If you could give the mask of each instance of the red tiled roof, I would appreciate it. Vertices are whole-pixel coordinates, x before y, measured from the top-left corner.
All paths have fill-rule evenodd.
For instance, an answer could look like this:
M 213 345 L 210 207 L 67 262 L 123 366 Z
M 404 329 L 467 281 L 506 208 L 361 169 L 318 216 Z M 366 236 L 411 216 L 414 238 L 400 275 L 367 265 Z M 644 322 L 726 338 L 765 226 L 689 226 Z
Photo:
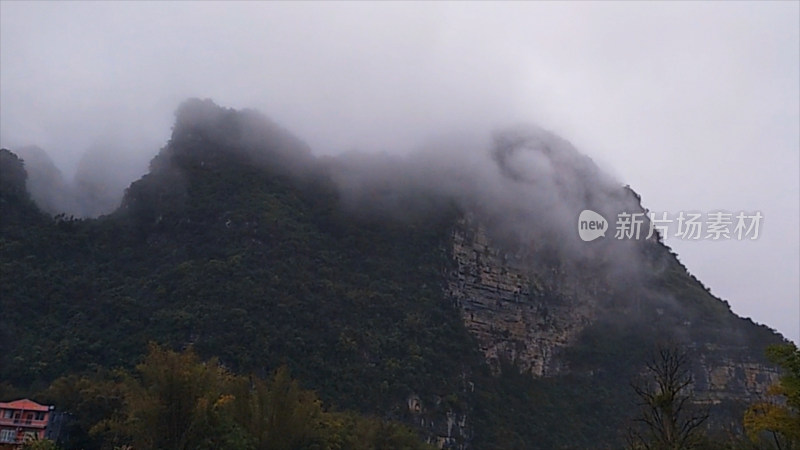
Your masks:
M 33 411 L 48 411 L 50 407 L 43 405 L 39 404 L 31 400 L 27 399 L 21 399 L 16 401 L 6 402 L 0 402 L 0 408 L 9 409 L 13 409 Z

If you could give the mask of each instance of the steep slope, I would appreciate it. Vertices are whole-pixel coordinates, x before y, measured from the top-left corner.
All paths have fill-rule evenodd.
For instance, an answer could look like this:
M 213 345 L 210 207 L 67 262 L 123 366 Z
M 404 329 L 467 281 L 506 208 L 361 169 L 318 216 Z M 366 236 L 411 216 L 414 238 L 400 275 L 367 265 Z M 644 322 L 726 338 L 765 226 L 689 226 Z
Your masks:
M 17 254 L 3 253 L 1 297 L 3 302 L 0 378 L 21 386 L 40 386 L 61 375 L 98 366 L 134 365 L 151 339 L 179 348 L 192 343 L 200 354 L 218 356 L 231 370 L 265 374 L 284 363 L 330 404 L 400 419 L 409 415 L 408 397 L 442 398 L 441 407 L 428 407 L 424 416 L 438 418 L 425 426 L 434 435 L 446 436 L 446 410 L 457 410 L 464 387 L 463 372 L 480 365 L 480 358 L 454 309 L 443 301 L 439 279 L 445 255 L 443 251 L 447 215 L 418 224 L 354 222 L 338 205 L 336 190 L 325 179 L 304 174 L 297 161 L 310 156 L 299 141 L 271 126 L 248 127 L 247 117 L 201 102 L 184 107 L 200 108 L 181 112 L 172 140 L 153 161 L 151 173 L 130 187 L 122 206 L 114 215 L 95 220 L 71 220 L 52 223 L 50 228 L 15 241 Z M 237 140 L 250 138 L 250 133 L 267 133 L 255 149 Z M 220 131 L 203 122 L 234 128 Z
M 636 400 L 628 385 L 643 372 L 643 363 L 658 344 L 677 344 L 689 349 L 692 359 L 693 390 L 696 403 L 709 405 L 713 427 L 735 429 L 741 426 L 741 415 L 745 405 L 758 399 L 778 377 L 777 369 L 763 360 L 766 346 L 783 342 L 774 331 L 733 314 L 726 303 L 712 296 L 700 282 L 690 276 L 674 255 L 659 242 L 649 242 L 645 247 L 653 252 L 649 262 L 652 275 L 636 282 L 646 284 L 633 286 L 587 267 L 582 271 L 566 270 L 558 264 L 524 264 L 488 238 L 480 225 L 463 220 L 453 233 L 452 257 L 455 264 L 448 277 L 447 294 L 459 307 L 468 330 L 475 336 L 487 362 L 495 372 L 524 370 L 534 376 L 533 393 L 534 403 L 549 405 L 534 412 L 537 441 L 542 448 L 553 448 L 568 443 L 583 448 L 594 441 L 615 442 L 625 424 L 620 412 L 632 410 Z M 582 418 L 565 423 L 563 416 Z
M 114 147 L 96 145 L 86 151 L 79 161 L 75 175 L 72 179 L 66 179 L 55 165 L 46 151 L 36 146 L 26 146 L 15 149 L 15 153 L 24 161 L 28 176 L 26 185 L 32 199 L 41 210 L 51 215 L 63 215 L 79 217 L 95 217 L 112 212 L 118 208 L 127 184 L 142 174 L 144 165 L 135 157 L 120 151 L 115 151 Z
M 432 441 L 458 448 L 543 448 L 605 446 L 617 443 L 632 402 L 628 381 L 641 371 L 644 359 L 657 340 L 679 341 L 693 349 L 698 397 L 732 411 L 724 420 L 736 418 L 742 403 L 763 390 L 775 372 L 762 359 L 764 345 L 781 341 L 773 331 L 738 318 L 698 282 L 656 238 L 631 243 L 608 240 L 585 245 L 577 240 L 574 221 L 582 206 L 610 214 L 641 207 L 634 193 L 616 185 L 567 143 L 540 130 L 507 132 L 496 137 L 490 170 L 477 163 L 453 174 L 453 160 L 417 164 L 385 158 L 316 159 L 304 143 L 256 112 L 225 110 L 208 101 L 190 100 L 179 108 L 171 139 L 151 163 L 150 172 L 130 186 L 117 212 L 96 220 L 47 221 L 28 232 L 20 232 L 32 219 L 23 201 L 10 204 L 3 223 L 0 290 L 0 379 L 34 390 L 63 374 L 136 363 L 151 340 L 178 348 L 191 344 L 202 356 L 217 356 L 234 371 L 265 374 L 283 363 L 329 405 L 407 421 Z M 4 151 L 2 170 L 2 199 L 18 197 L 21 165 Z
M 28 176 L 26 183 L 28 191 L 32 199 L 43 211 L 53 215 L 64 213 L 72 213 L 77 208 L 68 182 L 64 178 L 61 172 L 55 165 L 47 152 L 37 146 L 27 146 L 15 149 L 15 153 L 25 161 L 25 165 Z
M 112 212 L 118 208 L 126 189 L 131 181 L 136 179 L 146 172 L 147 160 L 140 156 L 136 156 L 139 152 L 109 143 L 99 143 L 90 147 L 80 158 L 71 185 L 76 207 L 74 214 L 80 217 L 95 217 Z
M 8 149 L 0 149 L 0 212 L 0 231 L 2 231 L 2 242 L 21 239 L 25 232 L 25 228 L 32 228 L 48 222 L 47 218 L 37 207 L 31 198 L 27 186 L 27 172 L 25 168 L 24 161 Z

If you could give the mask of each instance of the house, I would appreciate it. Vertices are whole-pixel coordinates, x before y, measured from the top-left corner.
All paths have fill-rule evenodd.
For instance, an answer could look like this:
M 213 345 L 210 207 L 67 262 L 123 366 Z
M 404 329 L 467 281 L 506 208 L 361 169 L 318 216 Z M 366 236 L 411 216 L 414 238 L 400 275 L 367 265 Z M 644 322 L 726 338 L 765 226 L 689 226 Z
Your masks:
M 9 402 L 0 402 L 0 450 L 15 450 L 21 448 L 24 442 L 31 439 L 43 439 L 49 437 L 47 432 L 53 413 L 54 406 L 41 405 L 27 398 Z

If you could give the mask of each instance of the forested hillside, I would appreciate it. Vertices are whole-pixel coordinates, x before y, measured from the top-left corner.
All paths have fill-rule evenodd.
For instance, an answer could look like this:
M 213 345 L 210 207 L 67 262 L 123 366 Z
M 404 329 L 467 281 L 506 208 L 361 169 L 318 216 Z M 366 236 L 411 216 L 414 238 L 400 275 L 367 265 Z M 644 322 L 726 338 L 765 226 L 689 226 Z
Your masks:
M 26 192 L 24 163 L 8 150 L 0 151 L 0 310 L 0 397 L 48 392 L 54 402 L 60 400 L 48 386 L 63 376 L 96 378 L 109 369 L 133 370 L 143 359 L 151 342 L 173 350 L 193 349 L 202 359 L 216 357 L 223 368 L 238 376 L 268 379 L 284 365 L 305 389 L 313 390 L 327 409 L 352 411 L 413 426 L 420 439 L 460 448 L 579 448 L 620 444 L 636 398 L 628 383 L 639 372 L 649 351 L 676 326 L 690 320 L 696 325 L 684 334 L 703 353 L 708 345 L 741 349 L 746 358 L 762 361 L 765 345 L 782 342 L 773 331 L 734 316 L 726 305 L 709 294 L 660 243 L 646 244 L 662 268 L 647 288 L 668 292 L 679 301 L 645 307 L 646 312 L 620 318 L 613 311 L 629 311 L 623 292 L 633 292 L 629 285 L 618 285 L 621 308 L 603 306 L 561 355 L 566 369 L 559 376 L 540 378 L 521 372 L 514 361 L 500 361 L 501 371 L 489 367 L 457 304 L 446 294 L 446 277 L 454 268 L 451 243 L 465 213 L 463 204 L 440 193 L 421 199 L 417 192 L 364 191 L 359 201 L 391 198 L 409 213 L 398 216 L 355 209 L 340 187 L 338 160 L 316 158 L 301 141 L 254 111 L 237 112 L 198 100 L 185 103 L 179 111 L 171 139 L 152 161 L 149 173 L 129 187 L 117 211 L 92 220 L 42 214 Z M 553 290 L 552 302 L 565 301 Z M 81 445 L 103 445 L 96 438 Z M 87 440 L 85 428 L 74 432 Z M 730 353 L 734 366 L 741 355 Z

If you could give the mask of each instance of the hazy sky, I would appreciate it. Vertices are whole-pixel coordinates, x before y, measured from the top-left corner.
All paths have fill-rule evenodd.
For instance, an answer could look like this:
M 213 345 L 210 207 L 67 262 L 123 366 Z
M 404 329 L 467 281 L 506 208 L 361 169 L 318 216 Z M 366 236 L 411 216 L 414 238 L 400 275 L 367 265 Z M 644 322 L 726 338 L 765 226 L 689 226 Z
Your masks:
M 33 143 L 45 148 L 68 177 L 74 172 L 80 154 L 96 143 L 114 141 L 145 160 L 167 141 L 177 103 L 190 96 L 209 98 L 224 106 L 257 108 L 295 133 L 321 154 L 353 149 L 400 152 L 413 148 L 432 134 L 485 131 L 522 122 L 534 122 L 563 136 L 643 197 L 644 205 L 655 211 L 760 211 L 764 217 L 757 241 L 668 241 L 691 271 L 741 315 L 769 325 L 800 343 L 800 24 L 800 2 L 708 2 L 391 3 L 157 2 L 62 3 L 1 1 L 0 6 L 0 144 L 6 148 Z

